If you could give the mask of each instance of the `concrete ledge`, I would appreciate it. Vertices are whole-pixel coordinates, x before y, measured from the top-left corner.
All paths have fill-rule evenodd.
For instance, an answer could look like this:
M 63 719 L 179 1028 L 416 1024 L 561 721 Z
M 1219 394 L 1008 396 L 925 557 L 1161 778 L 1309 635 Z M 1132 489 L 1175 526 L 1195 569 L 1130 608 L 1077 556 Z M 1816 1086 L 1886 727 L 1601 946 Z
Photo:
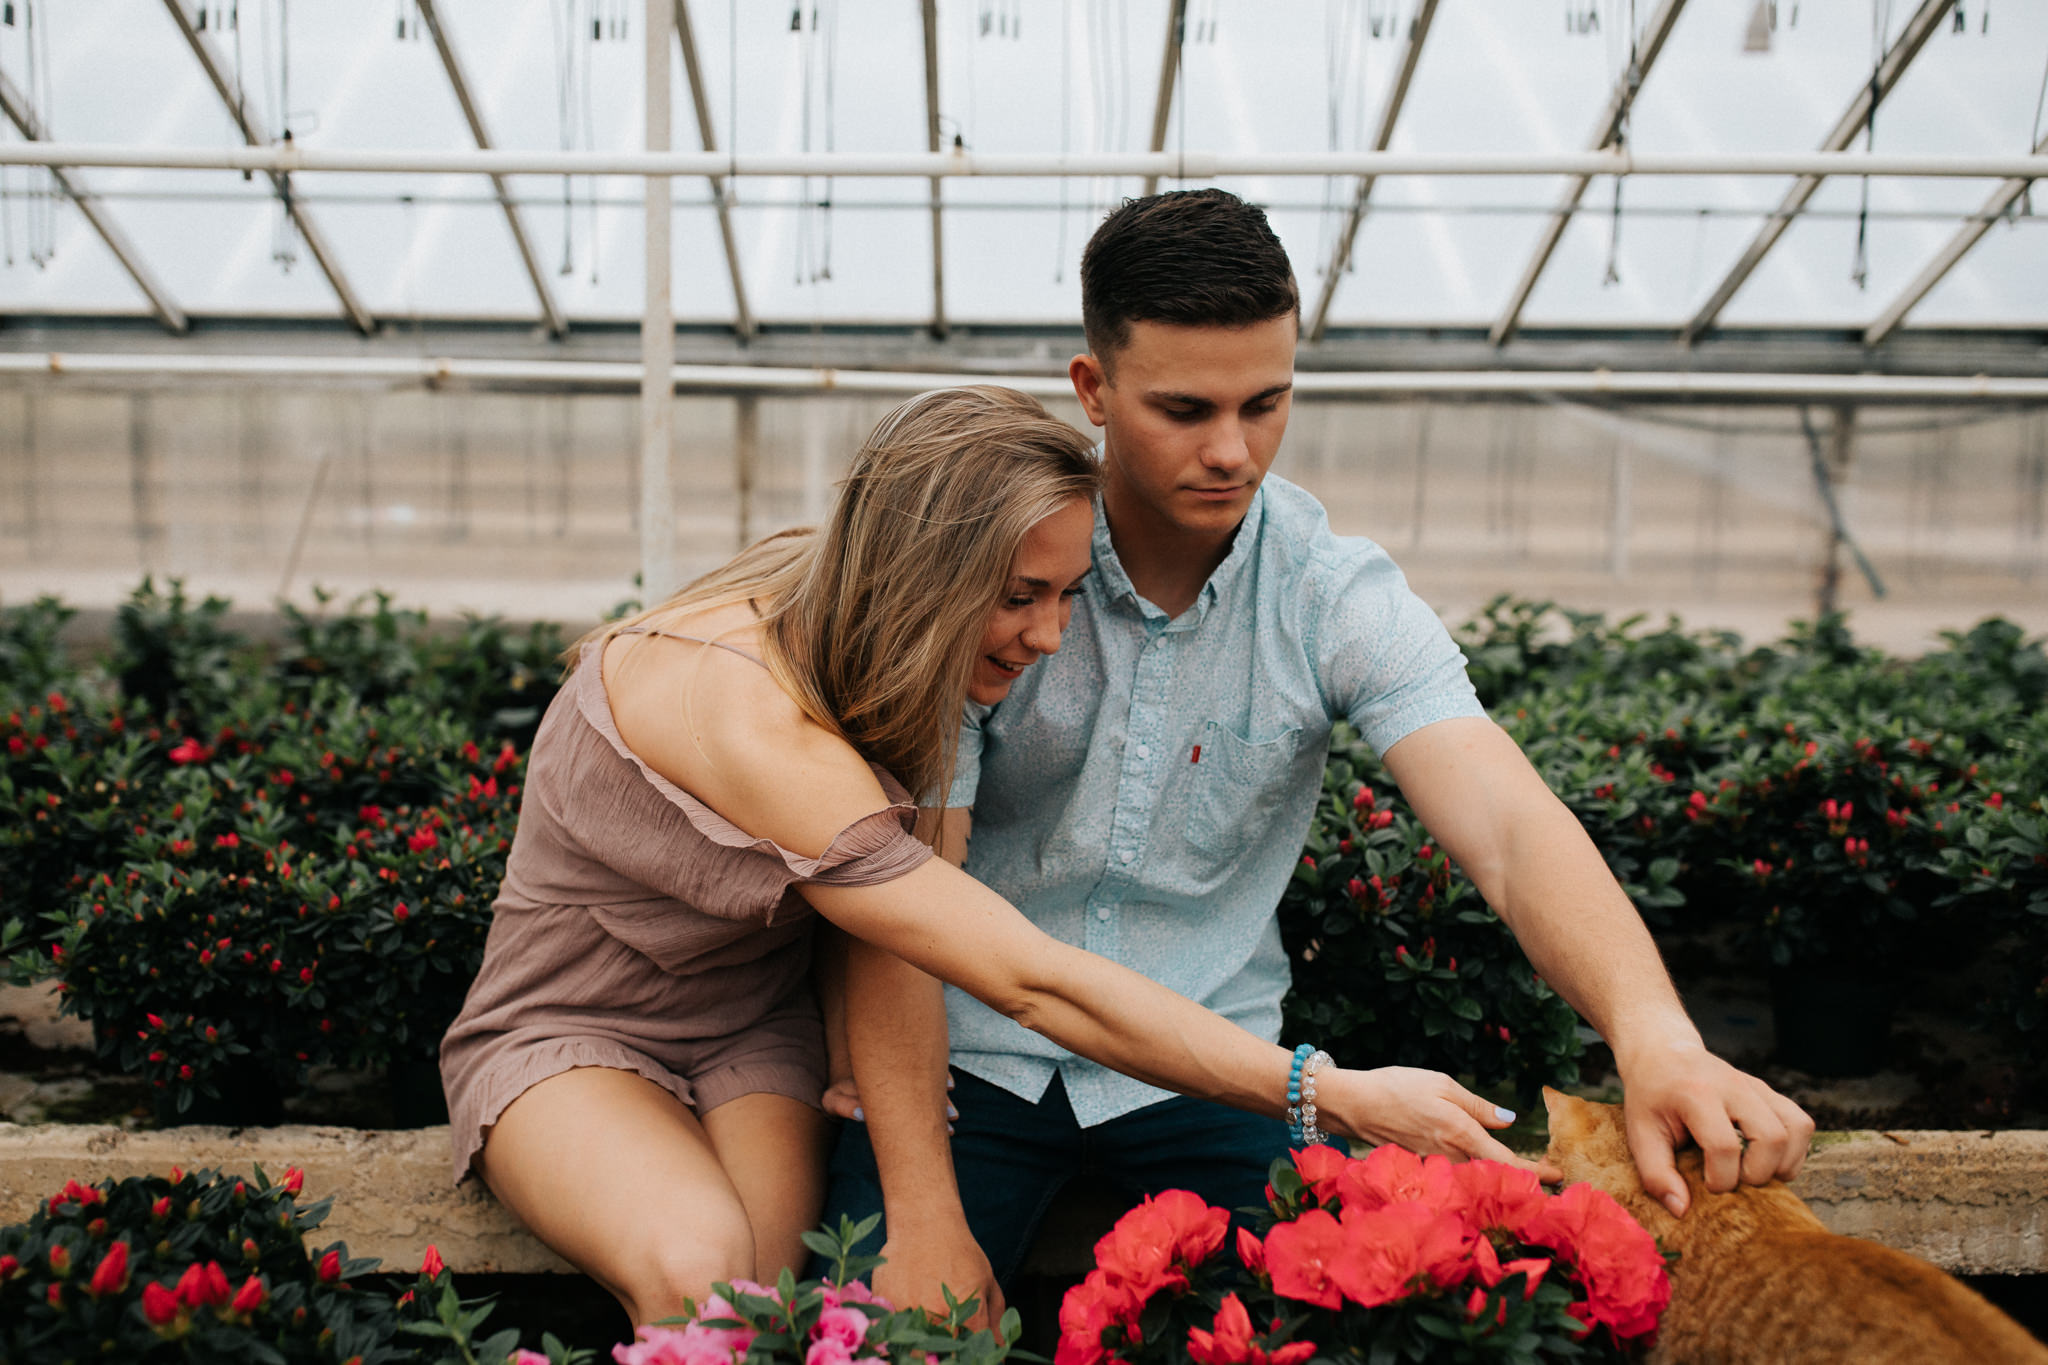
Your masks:
M 569 1270 L 568 1265 L 534 1239 L 475 1181 L 449 1186 L 449 1130 L 373 1131 L 326 1127 L 242 1129 L 195 1127 L 140 1133 L 104 1126 L 0 1124 L 0 1224 L 24 1221 L 37 1202 L 73 1178 L 87 1180 L 164 1172 L 172 1165 L 246 1172 L 259 1162 L 275 1178 L 291 1165 L 304 1169 L 310 1198 L 334 1197 L 333 1212 L 315 1237 L 345 1240 L 353 1254 L 375 1256 L 395 1271 L 416 1267 L 430 1242 L 457 1271 L 519 1273 Z M 1888 1243 L 1963 1275 L 2048 1273 L 2048 1130 L 1998 1132 L 1862 1132 L 1822 1135 L 1795 1187 L 1831 1229 Z M 1043 1274 L 1077 1273 L 1088 1268 L 1091 1245 L 1116 1214 L 1099 1196 L 1057 1206 L 1028 1268 Z

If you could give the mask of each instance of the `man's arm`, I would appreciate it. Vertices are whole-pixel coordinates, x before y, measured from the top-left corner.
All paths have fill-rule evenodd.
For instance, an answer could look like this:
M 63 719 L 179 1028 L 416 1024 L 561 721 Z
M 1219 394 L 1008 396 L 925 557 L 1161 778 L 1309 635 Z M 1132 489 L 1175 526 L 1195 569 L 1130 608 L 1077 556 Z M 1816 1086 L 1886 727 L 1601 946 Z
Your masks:
M 944 1115 L 947 1107 L 948 1028 L 941 982 L 886 951 L 847 939 L 846 1032 L 859 1099 L 883 1190 L 887 1239 L 874 1280 L 876 1292 L 899 1307 L 917 1304 L 940 1314 L 946 1309 L 942 1283 L 961 1301 L 973 1295 L 983 1300 L 974 1324 L 992 1325 L 1001 1319 L 1004 1303 L 989 1263 L 967 1227 L 954 1173 Z M 949 808 L 942 819 L 939 855 L 958 866 L 964 863 L 971 821 L 969 811 Z
M 1623 1078 L 1629 1140 L 1645 1188 L 1682 1216 L 1687 1189 L 1675 1170 L 1673 1147 L 1689 1132 L 1702 1149 L 1709 1188 L 1720 1190 L 1797 1174 L 1815 1125 L 1795 1103 L 1708 1052 L 1675 993 L 1653 940 L 1581 825 L 1547 787 L 1510 737 L 1489 719 L 1459 718 L 1425 726 L 1389 747 L 1383 760 L 1419 817 L 1508 925 L 1535 967 L 1612 1047 Z

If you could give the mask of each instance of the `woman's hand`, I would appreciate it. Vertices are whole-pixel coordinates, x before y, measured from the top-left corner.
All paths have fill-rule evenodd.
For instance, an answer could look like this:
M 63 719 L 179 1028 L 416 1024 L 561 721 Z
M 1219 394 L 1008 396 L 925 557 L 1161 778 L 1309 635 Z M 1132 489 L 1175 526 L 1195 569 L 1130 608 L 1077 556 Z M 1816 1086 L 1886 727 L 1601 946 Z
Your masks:
M 1516 1115 L 1469 1091 L 1444 1073 L 1409 1067 L 1385 1067 L 1366 1071 L 1329 1069 L 1316 1073 L 1319 1107 L 1327 1128 L 1371 1144 L 1394 1143 L 1420 1154 L 1440 1153 L 1456 1160 L 1487 1158 L 1533 1172 L 1546 1181 L 1562 1180 L 1562 1173 L 1546 1162 L 1519 1157 L 1491 1134 L 1512 1124 Z

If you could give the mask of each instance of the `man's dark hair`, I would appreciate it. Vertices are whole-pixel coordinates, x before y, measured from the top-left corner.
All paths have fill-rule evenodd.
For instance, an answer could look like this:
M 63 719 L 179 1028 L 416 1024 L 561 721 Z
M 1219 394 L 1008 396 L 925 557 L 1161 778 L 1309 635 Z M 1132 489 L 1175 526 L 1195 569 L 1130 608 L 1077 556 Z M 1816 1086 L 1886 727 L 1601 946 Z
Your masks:
M 1152 321 L 1184 326 L 1244 327 L 1299 312 L 1299 294 L 1288 258 L 1261 209 L 1226 191 L 1213 188 L 1165 193 L 1126 201 L 1103 221 L 1084 250 L 1081 267 L 1083 321 L 1089 348 L 1106 366 L 1129 339 L 1131 322 Z

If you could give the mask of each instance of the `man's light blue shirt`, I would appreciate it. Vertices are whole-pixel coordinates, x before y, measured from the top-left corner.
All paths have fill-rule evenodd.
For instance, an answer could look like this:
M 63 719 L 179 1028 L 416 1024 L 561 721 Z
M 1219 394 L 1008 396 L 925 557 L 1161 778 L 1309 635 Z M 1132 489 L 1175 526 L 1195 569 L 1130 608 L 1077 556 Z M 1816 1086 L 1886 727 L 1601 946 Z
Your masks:
M 1377 751 L 1440 719 L 1483 715 L 1450 634 L 1377 544 L 1331 533 L 1324 508 L 1303 489 L 1269 475 L 1255 496 L 1230 550 L 1191 607 L 1173 619 L 1137 594 L 1116 555 L 1098 502 L 1093 541 L 1094 562 L 1058 653 L 1031 666 L 995 708 L 969 707 L 948 804 L 974 809 L 967 871 L 1011 901 L 1045 932 L 1138 971 L 1268 1039 L 1277 1039 L 1289 971 L 1274 912 L 1306 838 L 1334 721 L 1347 717 Z M 951 987 L 947 992 L 952 1064 L 1035 1103 L 1058 1071 L 1080 1124 L 1090 1127 L 1170 1096 L 1074 1055 Z

